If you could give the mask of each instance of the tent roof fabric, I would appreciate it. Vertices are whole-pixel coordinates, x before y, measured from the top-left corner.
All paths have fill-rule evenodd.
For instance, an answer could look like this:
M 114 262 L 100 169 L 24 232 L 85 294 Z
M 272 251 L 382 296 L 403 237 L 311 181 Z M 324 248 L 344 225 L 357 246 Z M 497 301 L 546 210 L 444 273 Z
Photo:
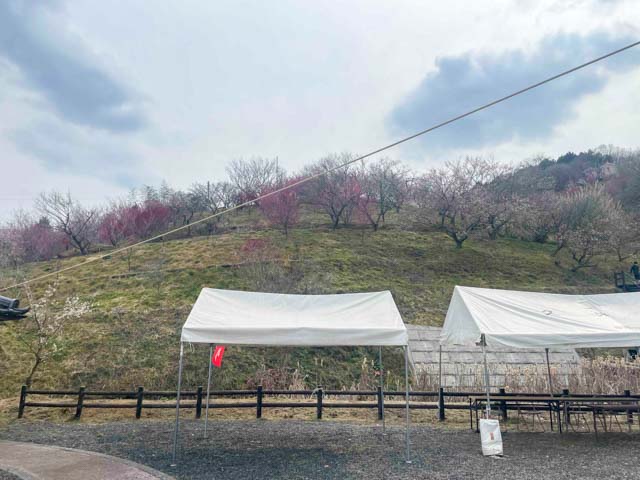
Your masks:
M 249 292 L 203 288 L 182 329 L 181 341 L 195 343 L 212 343 L 230 345 L 330 346 L 406 346 L 408 342 L 407 331 L 390 291 L 328 295 L 297 295 Z
M 640 293 L 630 293 L 587 295 L 566 295 L 478 288 L 456 286 L 449 307 L 440 339 L 440 344 L 471 345 L 480 341 L 481 335 L 485 335 L 487 345 L 498 344 L 521 348 L 570 347 L 609 347 L 640 346 Z

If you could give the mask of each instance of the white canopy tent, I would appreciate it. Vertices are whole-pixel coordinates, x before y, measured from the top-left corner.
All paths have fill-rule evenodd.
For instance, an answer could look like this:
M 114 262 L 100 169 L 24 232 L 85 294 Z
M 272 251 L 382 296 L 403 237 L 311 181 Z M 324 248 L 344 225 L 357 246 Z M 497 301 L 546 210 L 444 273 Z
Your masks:
M 483 334 L 488 345 L 494 342 L 514 347 L 591 347 L 640 346 L 640 293 L 630 293 L 587 295 L 571 295 L 513 291 L 455 286 L 441 335 L 441 344 L 468 345 L 478 343 Z
M 176 425 L 174 434 L 173 461 L 175 465 L 179 427 L 179 415 L 184 343 L 198 343 L 209 344 L 211 350 L 214 344 L 231 345 L 292 346 L 395 346 L 403 347 L 405 356 L 406 456 L 409 461 L 408 350 L 408 333 L 390 291 L 366 293 L 327 295 L 296 295 L 248 292 L 203 288 L 182 329 L 181 337 L 176 414 Z M 208 414 L 211 365 L 209 360 L 209 374 L 206 409 Z
M 441 345 L 464 345 L 481 344 L 484 352 L 485 384 L 487 395 L 487 413 L 490 413 L 488 373 L 485 347 L 496 343 L 514 347 L 528 348 L 535 347 L 546 348 L 549 386 L 552 391 L 550 370 L 548 364 L 548 348 L 553 347 L 620 347 L 640 345 L 640 293 L 599 294 L 595 295 L 570 295 L 514 291 L 456 286 L 448 310 L 440 338 Z

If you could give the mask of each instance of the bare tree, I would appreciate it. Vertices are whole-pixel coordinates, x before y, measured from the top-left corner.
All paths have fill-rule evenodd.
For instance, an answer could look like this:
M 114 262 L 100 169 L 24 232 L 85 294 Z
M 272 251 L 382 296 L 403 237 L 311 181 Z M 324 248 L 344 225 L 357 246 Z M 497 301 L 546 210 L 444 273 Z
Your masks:
M 357 203 L 357 207 L 360 214 L 372 227 L 375 232 L 385 220 L 387 213 L 391 211 L 399 211 L 407 197 L 407 170 L 401 167 L 399 162 L 388 159 L 382 159 L 378 162 L 367 164 L 363 163 L 358 171 L 357 176 L 360 193 Z
M 428 224 L 433 224 L 455 241 L 456 248 L 460 248 L 473 232 L 486 225 L 487 217 L 487 203 L 485 186 L 496 178 L 497 166 L 494 162 L 481 159 L 468 157 L 461 161 L 447 163 L 444 168 L 438 170 L 434 169 L 420 179 L 416 193 L 416 200 L 420 209 L 418 216 L 419 223 Z
M 277 158 L 271 159 L 256 157 L 247 160 L 237 159 L 232 161 L 227 168 L 227 172 L 231 182 L 237 189 L 240 194 L 242 202 L 254 200 L 258 197 L 265 191 L 274 187 L 274 185 L 281 183 L 285 176 L 285 171 L 279 166 Z
M 515 231 L 521 238 L 539 243 L 546 243 L 553 234 L 557 233 L 561 222 L 560 217 L 561 217 L 559 208 L 560 196 L 552 190 L 538 194 L 520 200 L 518 207 L 518 211 L 514 223 Z
M 259 239 L 248 239 L 241 248 L 244 261 L 238 273 L 252 291 L 279 293 L 293 293 L 301 281 L 303 276 L 302 272 L 294 268 L 289 270 L 284 267 L 280 252 L 277 247 L 267 240 Z
M 162 203 L 168 207 L 171 211 L 172 222 L 174 226 L 188 226 L 186 235 L 191 237 L 191 227 L 189 226 L 197 214 L 206 210 L 205 199 L 195 191 L 184 192 L 179 190 L 174 190 L 167 186 L 163 186 L 161 195 Z
M 620 204 L 613 200 L 600 184 L 596 184 L 580 188 L 566 195 L 562 200 L 560 207 L 561 220 L 558 232 L 558 246 L 555 253 L 563 249 L 567 250 L 574 262 L 573 271 L 583 268 L 595 266 L 594 257 L 613 250 L 613 244 L 617 227 L 622 220 L 623 212 Z
M 305 262 L 295 262 L 286 261 L 278 247 L 269 241 L 261 239 L 248 239 L 241 248 L 244 261 L 238 273 L 250 290 L 261 292 L 284 293 L 319 294 L 326 293 L 332 282 L 331 276 L 325 272 L 317 272 L 309 267 Z
M 515 216 L 520 213 L 520 208 L 523 202 L 516 192 L 516 182 L 515 171 L 511 167 L 504 165 L 500 165 L 493 163 L 489 168 L 494 170 L 488 174 L 493 178 L 483 187 L 485 191 L 485 206 L 487 218 L 487 232 L 490 239 L 495 240 L 498 236 L 502 234 L 513 221 Z
M 227 182 L 207 182 L 206 184 L 202 183 L 194 183 L 191 187 L 190 194 L 197 198 L 197 203 L 209 215 L 214 215 L 224 211 L 236 204 L 237 196 L 237 191 L 233 185 Z M 222 220 L 222 216 L 217 216 L 207 222 L 207 228 L 208 234 L 212 234 Z
M 166 259 L 161 258 L 153 261 L 149 263 L 146 269 L 147 275 L 149 279 L 151 284 L 155 289 L 157 294 L 159 295 L 166 276 Z
M 304 202 L 322 210 L 330 217 L 333 229 L 337 228 L 341 221 L 345 224 L 349 223 L 350 217 L 357 204 L 361 191 L 358 182 L 356 169 L 351 165 L 336 169 L 340 165 L 354 158 L 353 154 L 343 153 L 339 155 L 331 155 L 324 158 L 305 170 L 305 177 L 324 172 L 325 174 L 305 184 L 303 191 Z
M 5 277 L 8 268 L 17 268 L 22 262 L 24 258 L 24 251 L 21 245 L 15 241 L 14 231 L 8 226 L 2 226 L 0 229 L 0 275 Z
M 90 247 L 97 235 L 98 210 L 94 209 L 89 209 L 84 207 L 79 203 L 72 199 L 69 193 L 65 195 L 55 191 L 48 193 L 42 193 L 36 201 L 36 207 L 41 214 L 48 218 L 54 228 L 64 233 L 67 237 L 72 246 L 78 249 L 83 256 L 89 252 Z
M 27 350 L 33 357 L 33 361 L 24 382 L 26 386 L 30 387 L 39 368 L 57 354 L 62 347 L 63 339 L 63 330 L 70 322 L 80 319 L 90 311 L 89 303 L 80 301 L 78 297 L 68 297 L 63 300 L 58 297 L 58 285 L 55 283 L 47 287 L 42 297 L 35 299 L 30 289 L 26 288 L 25 292 L 31 308 L 29 316 L 21 322 L 21 327 L 18 331 L 17 336 L 18 341 L 24 345 Z

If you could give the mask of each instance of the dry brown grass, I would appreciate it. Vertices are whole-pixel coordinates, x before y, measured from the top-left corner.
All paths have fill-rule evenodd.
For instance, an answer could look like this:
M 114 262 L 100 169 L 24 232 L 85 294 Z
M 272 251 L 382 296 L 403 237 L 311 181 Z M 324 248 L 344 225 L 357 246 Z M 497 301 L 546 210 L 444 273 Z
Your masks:
M 554 392 L 559 392 L 563 389 L 568 389 L 573 393 L 614 394 L 623 394 L 624 390 L 629 390 L 636 393 L 640 392 L 640 361 L 630 362 L 618 357 L 606 356 L 608 357 L 582 358 L 579 365 L 569 370 L 567 374 L 558 372 L 556 368 L 551 367 L 551 375 Z M 541 393 L 549 391 L 548 374 L 546 364 L 541 364 L 534 366 L 508 367 L 505 372 L 505 379 L 502 385 L 491 385 L 495 388 L 504 388 L 508 392 Z M 465 382 L 456 388 L 449 388 L 446 390 L 471 391 L 483 391 L 485 387 L 483 365 L 460 365 L 465 374 Z M 435 391 L 439 388 L 438 381 L 437 364 L 431 369 L 420 373 L 416 381 L 414 389 L 425 391 Z

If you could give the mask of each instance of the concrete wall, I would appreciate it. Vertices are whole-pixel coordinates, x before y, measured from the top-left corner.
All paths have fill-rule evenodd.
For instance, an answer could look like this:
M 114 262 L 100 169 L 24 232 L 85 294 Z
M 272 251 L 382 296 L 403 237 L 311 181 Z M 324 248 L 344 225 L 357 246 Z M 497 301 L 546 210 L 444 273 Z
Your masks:
M 490 373 L 490 382 L 493 388 L 501 388 L 506 386 L 517 387 L 520 382 L 535 382 L 536 390 L 546 390 L 548 387 L 546 362 L 544 350 L 520 349 L 509 347 L 487 348 L 487 361 Z M 442 346 L 442 364 L 443 386 L 450 388 L 467 388 L 483 385 L 483 359 L 481 347 L 451 346 Z M 438 385 L 439 361 L 439 337 L 441 328 L 412 325 L 407 325 L 408 329 L 412 364 L 417 375 L 434 387 Z M 574 349 L 550 349 L 550 362 L 554 384 L 554 390 L 558 391 L 566 385 L 568 377 L 579 367 L 580 357 Z

